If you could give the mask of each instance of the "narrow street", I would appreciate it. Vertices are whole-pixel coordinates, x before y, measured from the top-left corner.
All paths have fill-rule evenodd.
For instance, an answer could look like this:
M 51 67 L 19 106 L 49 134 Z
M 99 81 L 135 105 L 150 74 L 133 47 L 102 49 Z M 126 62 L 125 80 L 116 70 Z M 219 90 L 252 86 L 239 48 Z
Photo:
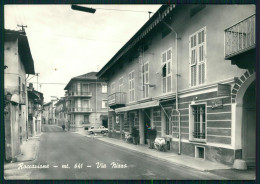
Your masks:
M 75 133 L 67 132 L 63 132 L 61 128 L 51 125 L 44 125 L 43 128 L 44 133 L 41 137 L 40 141 L 40 145 L 37 158 L 35 161 L 23 164 L 34 165 L 49 165 L 49 168 L 35 169 L 31 169 L 30 179 L 109 179 L 150 179 L 170 180 L 191 179 L 202 180 L 217 179 L 222 178 L 209 173 L 194 170 L 178 166 L 168 163 L 134 152 L 129 152 L 129 150 L 110 145 L 98 140 L 84 137 Z M 126 168 L 115 168 L 119 166 Z M 115 164 L 113 169 L 113 162 Z

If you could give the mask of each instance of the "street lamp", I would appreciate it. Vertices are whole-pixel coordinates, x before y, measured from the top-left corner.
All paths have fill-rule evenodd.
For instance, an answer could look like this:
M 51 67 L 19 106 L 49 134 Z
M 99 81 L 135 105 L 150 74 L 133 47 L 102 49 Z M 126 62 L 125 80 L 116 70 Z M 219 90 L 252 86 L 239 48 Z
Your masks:
M 93 13 L 94 14 L 96 10 L 96 9 L 84 7 L 76 5 L 71 5 L 71 8 L 74 10 L 83 11 L 84 12 Z

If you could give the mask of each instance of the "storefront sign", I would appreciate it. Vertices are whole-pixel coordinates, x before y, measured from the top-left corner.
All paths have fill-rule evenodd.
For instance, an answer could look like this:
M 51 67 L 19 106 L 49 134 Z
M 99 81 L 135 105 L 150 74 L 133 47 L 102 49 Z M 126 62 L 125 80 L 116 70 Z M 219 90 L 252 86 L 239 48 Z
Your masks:
M 223 104 L 222 99 L 217 99 L 213 101 L 212 104 L 212 109 L 219 109 L 223 108 Z
M 231 86 L 228 84 L 218 84 L 217 87 L 217 96 L 230 96 L 231 92 Z

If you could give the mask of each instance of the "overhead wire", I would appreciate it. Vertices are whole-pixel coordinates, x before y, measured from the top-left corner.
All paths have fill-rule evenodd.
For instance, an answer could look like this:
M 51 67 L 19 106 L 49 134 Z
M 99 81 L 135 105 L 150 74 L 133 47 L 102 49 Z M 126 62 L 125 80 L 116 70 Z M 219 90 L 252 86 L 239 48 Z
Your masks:
M 62 85 L 66 85 L 68 83 L 40 83 L 38 82 L 38 84 L 42 84 L 40 85 L 45 84 L 55 84 Z M 37 82 L 29 82 L 32 83 L 37 83 Z
M 117 9 L 113 9 L 99 8 L 93 8 L 96 9 L 106 10 L 119 11 L 123 11 L 136 12 L 145 13 L 143 12 L 150 13 L 148 12 L 154 13 L 150 11 L 144 11 L 130 10 L 125 10 Z

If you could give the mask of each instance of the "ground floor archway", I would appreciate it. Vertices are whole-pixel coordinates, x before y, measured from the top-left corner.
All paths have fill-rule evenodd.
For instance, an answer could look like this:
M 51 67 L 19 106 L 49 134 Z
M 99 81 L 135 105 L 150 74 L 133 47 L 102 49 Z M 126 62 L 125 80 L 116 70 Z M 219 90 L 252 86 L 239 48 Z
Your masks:
M 242 156 L 243 160 L 245 160 L 249 166 L 251 165 L 255 165 L 256 151 L 256 98 L 255 89 L 256 89 L 255 85 L 255 81 L 250 84 L 250 85 L 247 89 L 243 98 L 243 112 L 242 133 Z

